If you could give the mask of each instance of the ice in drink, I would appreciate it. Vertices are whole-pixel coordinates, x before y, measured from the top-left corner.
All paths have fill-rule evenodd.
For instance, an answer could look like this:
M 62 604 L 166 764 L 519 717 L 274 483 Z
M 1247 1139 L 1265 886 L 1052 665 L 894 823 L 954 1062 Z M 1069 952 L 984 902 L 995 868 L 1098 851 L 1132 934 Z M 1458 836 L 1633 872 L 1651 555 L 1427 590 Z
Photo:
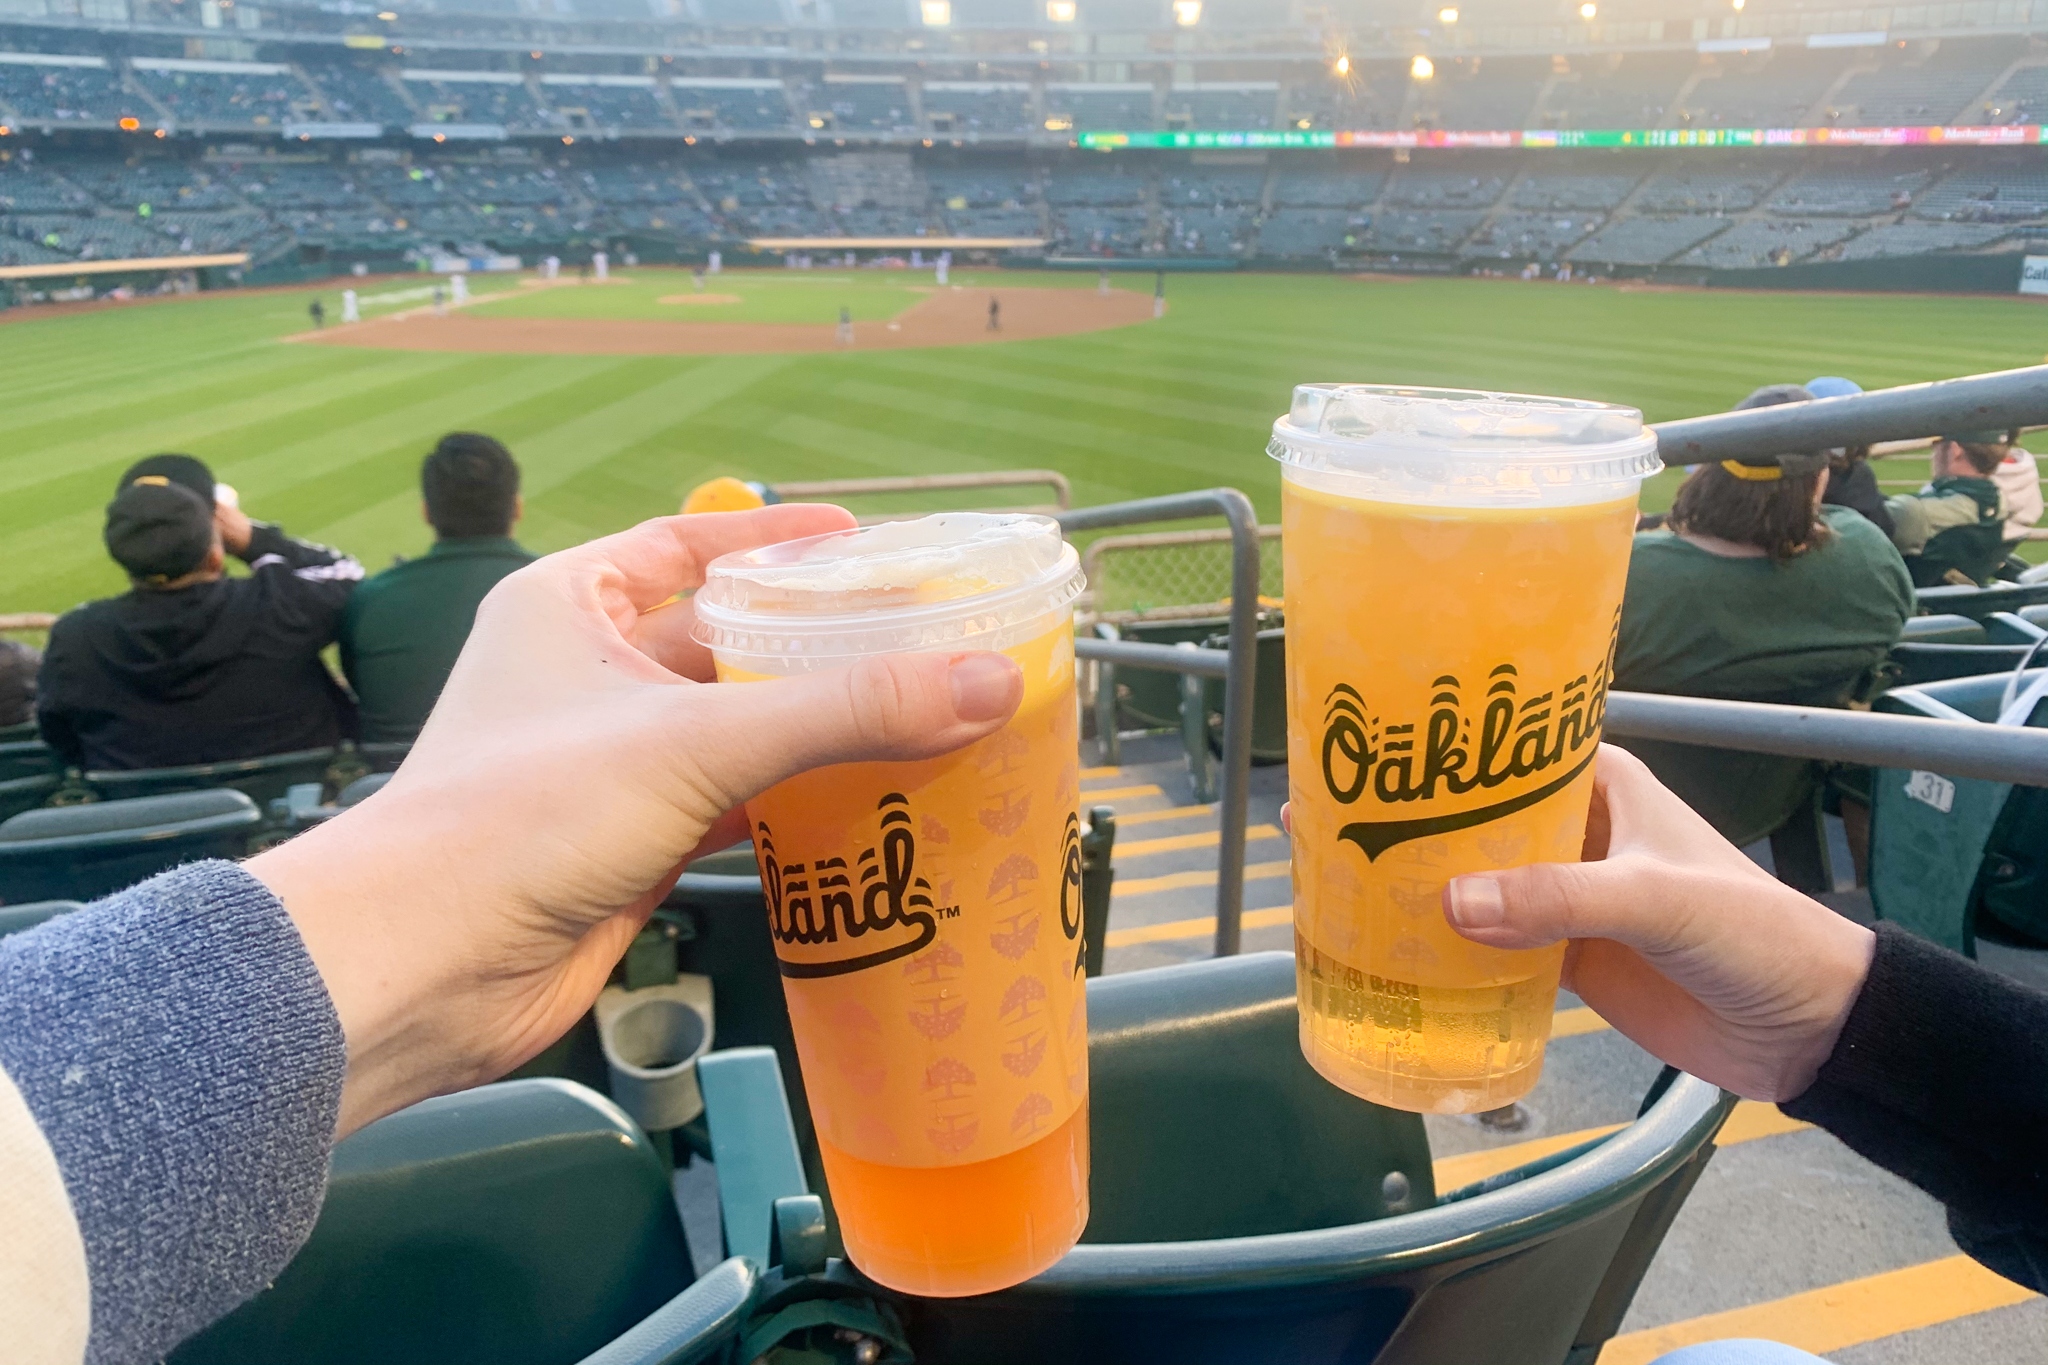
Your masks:
M 847 764 L 797 775 L 747 804 L 800 1061 L 847 1254 L 864 1273 L 895 1290 L 928 1295 L 969 1295 L 1014 1285 L 1051 1265 L 1076 1243 L 1087 1218 L 1088 1145 L 1085 997 L 1081 929 L 1077 719 L 1070 605 L 1082 586 L 1074 553 L 1045 518 L 952 514 L 768 547 L 716 561 L 697 599 L 700 635 L 713 646 L 722 680 L 743 681 L 848 665 L 861 654 L 894 650 L 1000 649 L 1021 665 L 1026 689 L 1018 711 L 1002 729 L 960 752 L 924 762 Z
M 1475 1112 L 1508 1105 L 1535 1085 L 1549 1031 L 1563 948 L 1510 952 L 1476 945 L 1451 931 L 1440 912 L 1444 883 L 1462 873 L 1579 857 L 1641 479 L 1659 468 L 1654 441 L 1633 409 L 1513 395 L 1310 384 L 1300 388 L 1269 449 L 1282 463 L 1295 929 L 1302 1048 L 1311 1065 L 1338 1086 L 1383 1105 L 1424 1112 Z

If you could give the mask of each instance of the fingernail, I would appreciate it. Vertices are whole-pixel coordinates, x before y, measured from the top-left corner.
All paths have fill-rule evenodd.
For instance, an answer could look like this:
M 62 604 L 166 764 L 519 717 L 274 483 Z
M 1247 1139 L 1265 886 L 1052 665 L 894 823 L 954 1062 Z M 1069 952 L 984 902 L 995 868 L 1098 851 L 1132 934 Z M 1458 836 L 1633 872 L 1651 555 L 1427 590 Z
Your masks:
M 1021 682 L 1021 671 L 1015 663 L 1000 653 L 984 652 L 955 656 L 949 670 L 953 708 L 958 719 L 971 722 L 998 718 L 1009 713 Z
M 1448 911 L 1450 920 L 1459 928 L 1478 929 L 1496 927 L 1505 921 L 1506 912 L 1499 884 L 1494 878 L 1482 876 L 1465 876 L 1449 882 Z

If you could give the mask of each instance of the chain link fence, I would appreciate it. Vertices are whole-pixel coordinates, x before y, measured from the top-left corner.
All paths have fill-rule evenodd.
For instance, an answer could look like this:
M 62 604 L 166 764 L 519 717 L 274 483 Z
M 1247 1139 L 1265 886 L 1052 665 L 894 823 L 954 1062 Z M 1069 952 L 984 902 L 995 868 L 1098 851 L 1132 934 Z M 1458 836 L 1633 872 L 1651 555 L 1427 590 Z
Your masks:
M 1106 536 L 1089 544 L 1082 561 L 1090 587 L 1089 612 L 1092 619 L 1116 623 L 1221 614 L 1230 596 L 1232 552 L 1229 530 L 1218 529 Z M 1278 608 L 1283 592 L 1280 527 L 1260 527 L 1260 597 L 1262 605 Z

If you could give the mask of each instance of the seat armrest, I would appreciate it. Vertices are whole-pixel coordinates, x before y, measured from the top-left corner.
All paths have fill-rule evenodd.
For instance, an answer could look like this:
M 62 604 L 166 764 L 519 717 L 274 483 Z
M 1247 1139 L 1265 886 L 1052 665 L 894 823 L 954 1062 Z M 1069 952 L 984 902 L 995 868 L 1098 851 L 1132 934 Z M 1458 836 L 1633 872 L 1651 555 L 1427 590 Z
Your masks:
M 710 1134 L 728 1255 L 747 1257 L 760 1267 L 770 1264 L 771 1230 L 775 1200 L 809 1193 L 777 1056 L 770 1047 L 745 1047 L 713 1052 L 699 1060 L 697 1074 Z
M 756 1267 L 739 1256 L 724 1261 L 621 1336 L 584 1359 L 579 1365 L 694 1365 L 717 1358 L 741 1332 L 759 1284 Z

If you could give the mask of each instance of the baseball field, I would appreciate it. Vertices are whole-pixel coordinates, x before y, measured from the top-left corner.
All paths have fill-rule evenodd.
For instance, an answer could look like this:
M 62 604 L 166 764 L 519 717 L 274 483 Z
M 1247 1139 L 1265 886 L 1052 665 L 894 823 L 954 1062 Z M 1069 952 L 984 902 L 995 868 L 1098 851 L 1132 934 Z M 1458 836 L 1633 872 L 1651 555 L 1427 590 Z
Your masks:
M 97 533 L 118 470 L 150 451 L 183 450 L 208 460 L 254 515 L 353 551 L 372 569 L 425 547 L 416 482 L 419 458 L 442 431 L 475 428 L 505 439 L 524 465 L 528 514 L 519 535 L 536 549 L 555 549 L 675 508 L 684 491 L 715 473 L 772 480 L 1045 467 L 1066 471 L 1083 504 L 1225 483 L 1246 489 L 1267 516 L 1277 512 L 1277 474 L 1261 450 L 1294 382 L 1340 380 L 1496 387 L 1637 404 L 1654 420 L 1726 408 L 1757 384 L 1841 373 L 1869 388 L 2039 362 L 2048 346 L 2048 316 L 2021 299 L 1641 290 L 1504 281 L 1229 275 L 1169 276 L 1166 316 L 1152 319 L 1150 275 L 1123 275 L 1106 301 L 1093 274 L 957 274 L 943 291 L 925 274 L 866 271 L 724 272 L 697 290 L 687 270 L 621 270 L 606 285 L 478 278 L 468 307 L 436 317 L 428 279 L 363 281 L 364 323 L 340 329 L 340 281 L 325 288 L 222 293 L 158 302 L 0 313 L 0 611 L 59 610 L 121 586 Z M 1879 475 L 1906 487 L 1925 463 L 1895 459 Z M 313 338 L 307 308 L 318 296 L 330 324 Z M 1650 506 L 1669 502 L 1672 474 L 1647 491 Z M 834 334 L 842 306 L 855 323 L 851 346 Z M 990 296 L 1003 304 L 1001 332 L 984 322 Z

